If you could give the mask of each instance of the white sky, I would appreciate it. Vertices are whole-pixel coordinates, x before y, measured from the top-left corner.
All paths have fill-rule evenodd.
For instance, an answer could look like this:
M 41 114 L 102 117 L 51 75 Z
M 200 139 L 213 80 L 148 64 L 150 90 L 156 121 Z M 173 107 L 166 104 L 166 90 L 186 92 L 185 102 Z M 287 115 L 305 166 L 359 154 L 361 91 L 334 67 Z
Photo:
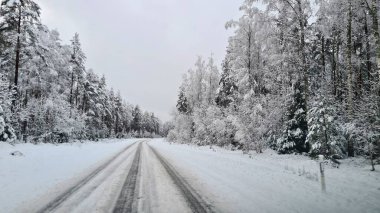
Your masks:
M 120 91 L 127 102 L 140 105 L 143 109 L 151 111 L 164 121 L 170 119 L 170 113 L 176 103 L 178 88 L 182 80 L 182 76 L 194 63 L 198 54 L 208 58 L 212 52 L 219 66 L 224 56 L 228 37 L 233 32 L 225 30 L 224 25 L 229 19 L 236 19 L 240 16 L 239 7 L 244 0 L 106 0 L 35 0 L 42 8 L 42 22 L 51 28 L 59 31 L 64 42 L 68 43 L 75 32 L 79 33 L 83 49 L 87 57 L 87 68 L 93 68 L 96 73 L 106 75 L 108 86 Z

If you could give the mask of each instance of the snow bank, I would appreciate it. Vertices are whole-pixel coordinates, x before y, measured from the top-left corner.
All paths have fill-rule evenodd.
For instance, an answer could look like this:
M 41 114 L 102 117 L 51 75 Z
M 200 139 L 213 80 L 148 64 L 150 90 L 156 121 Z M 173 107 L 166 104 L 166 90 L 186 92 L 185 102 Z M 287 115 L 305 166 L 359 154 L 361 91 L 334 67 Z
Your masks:
M 136 141 L 136 139 L 123 140 L 115 139 L 113 140 L 104 140 L 100 142 L 92 142 L 65 144 L 56 145 L 50 144 L 41 144 L 37 145 L 29 144 L 18 144 L 14 146 L 4 143 L 0 143 L 0 206 L 1 212 L 12 212 L 18 207 L 35 198 L 47 192 L 53 187 L 69 180 L 83 176 L 90 171 L 130 144 Z M 11 153 L 17 151 L 23 155 L 11 155 Z
M 201 147 L 189 145 L 171 144 L 163 140 L 156 140 L 149 143 L 167 158 L 188 181 L 209 200 L 214 202 L 211 204 L 224 212 L 380 212 L 380 171 L 371 172 L 367 161 L 361 158 L 343 161 L 339 169 L 327 165 L 325 170 L 326 182 L 326 193 L 322 192 L 320 178 L 318 162 L 312 160 L 307 157 L 298 155 L 279 155 L 269 149 L 263 154 L 244 155 L 239 151 L 230 151 L 219 148 Z

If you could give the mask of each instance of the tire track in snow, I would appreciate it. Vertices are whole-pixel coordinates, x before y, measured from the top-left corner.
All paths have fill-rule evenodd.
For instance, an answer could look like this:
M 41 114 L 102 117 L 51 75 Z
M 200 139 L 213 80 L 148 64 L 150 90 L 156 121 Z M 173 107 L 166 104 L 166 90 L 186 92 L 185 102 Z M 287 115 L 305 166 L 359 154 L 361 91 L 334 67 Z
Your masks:
M 141 150 L 142 142 L 139 144 L 137 149 L 133 160 L 132 165 L 127 176 L 120 193 L 115 206 L 113 210 L 113 213 L 124 213 L 137 212 L 137 209 L 133 207 L 134 202 L 136 205 L 138 193 L 137 191 L 138 175 L 140 166 L 140 162 Z
M 100 166 L 99 167 L 84 178 L 75 185 L 71 187 L 58 196 L 37 212 L 39 213 L 43 213 L 52 212 L 72 195 L 80 189 L 85 185 L 108 166 L 115 160 L 134 145 L 139 142 L 137 141 L 133 143 L 124 148 L 123 150 L 119 152 L 109 160 Z
M 208 203 L 202 199 L 202 198 L 191 186 L 167 161 L 167 160 L 160 155 L 153 147 L 149 146 L 152 151 L 163 166 L 175 184 L 179 189 L 184 197 L 192 212 L 201 213 L 205 213 L 214 212 L 214 211 Z

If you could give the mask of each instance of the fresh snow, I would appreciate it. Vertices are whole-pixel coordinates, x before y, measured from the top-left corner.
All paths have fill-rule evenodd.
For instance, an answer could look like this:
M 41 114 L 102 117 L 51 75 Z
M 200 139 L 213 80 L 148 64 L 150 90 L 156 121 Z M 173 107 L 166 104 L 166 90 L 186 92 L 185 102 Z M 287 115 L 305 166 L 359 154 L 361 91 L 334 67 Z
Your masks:
M 380 171 L 371 172 L 369 164 L 362 158 L 344 160 L 339 169 L 329 165 L 325 165 L 326 192 L 321 192 L 321 181 L 318 162 L 305 156 L 295 155 L 279 155 L 269 149 L 262 154 L 243 155 L 241 151 L 230 151 L 219 148 L 201 147 L 189 145 L 171 144 L 163 140 L 157 140 L 148 143 L 157 149 L 191 184 L 197 190 L 208 200 L 212 201 L 212 205 L 223 212 L 380 212 Z
M 121 140 L 116 139 L 112 140 L 105 140 L 98 142 L 90 142 L 53 145 L 55 144 L 40 144 L 36 145 L 30 144 L 17 144 L 14 146 L 4 143 L 0 143 L 0 187 L 1 191 L 0 196 L 0 212 L 13 212 L 19 207 L 36 198 L 43 195 L 48 191 L 60 184 L 66 184 L 71 181 L 75 182 L 88 173 L 123 149 L 123 148 L 136 141 L 136 139 Z M 22 156 L 14 156 L 9 154 L 16 151 L 22 152 Z
M 321 191 L 321 181 L 318 162 L 305 156 L 297 155 L 279 155 L 268 149 L 262 154 L 251 153 L 243 155 L 241 151 L 232 151 L 217 147 L 186 145 L 169 143 L 164 139 L 151 139 L 147 144 L 142 142 L 138 202 L 138 210 L 142 212 L 190 212 L 186 205 L 185 199 L 162 165 L 149 148 L 151 146 L 172 165 L 178 174 L 187 181 L 196 192 L 218 212 L 362 212 L 380 212 L 380 171 L 371 172 L 368 162 L 363 158 L 355 158 L 344 160 L 338 169 L 329 165 L 325 165 L 326 192 Z M 21 212 L 38 210 L 42 206 L 90 173 L 124 148 L 138 139 L 120 140 L 103 140 L 105 141 L 52 145 L 54 144 L 17 144 L 13 146 L 0 142 L 0 212 Z M 114 201 L 122 187 L 138 146 L 135 145 L 65 201 L 56 212 L 107 212 L 113 208 Z M 18 153 L 15 157 L 12 153 Z

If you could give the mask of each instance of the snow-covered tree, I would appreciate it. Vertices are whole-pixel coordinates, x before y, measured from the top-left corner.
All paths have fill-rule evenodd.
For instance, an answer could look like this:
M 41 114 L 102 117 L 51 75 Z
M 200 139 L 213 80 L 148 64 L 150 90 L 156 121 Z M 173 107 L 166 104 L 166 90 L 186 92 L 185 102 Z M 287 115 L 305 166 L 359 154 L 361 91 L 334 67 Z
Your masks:
M 86 57 L 81 47 L 78 34 L 75 34 L 69 46 L 60 41 L 58 30 L 51 30 L 40 22 L 40 7 L 32 0 L 2 0 L 0 8 L 0 103 L 3 109 L 3 117 L 6 124 L 12 126 L 17 137 L 25 141 L 62 142 L 72 139 L 94 139 L 115 136 L 125 136 L 132 131 L 131 127 L 132 119 L 132 107 L 124 101 L 120 94 L 115 95 L 111 89 L 107 88 L 105 77 L 100 78 L 95 72 L 90 69 L 86 71 L 85 64 Z M 149 130 L 159 132 L 160 121 L 155 117 L 150 117 Z
M 11 124 L 7 123 L 4 115 L 4 112 L 1 106 L 0 107 L 0 141 L 5 142 L 11 142 L 16 139 L 16 137 L 15 133 L 13 129 L 10 125 Z
M 316 101 L 309 111 L 308 115 L 308 121 L 309 131 L 305 142 L 311 144 L 311 151 L 312 156 L 316 156 L 321 154 L 328 158 L 333 155 L 337 155 L 343 158 L 343 153 L 345 153 L 344 140 L 341 133 L 341 128 L 337 122 L 337 118 L 334 117 L 337 113 L 335 109 L 329 104 L 327 99 L 321 99 L 323 100 Z
M 184 87 L 181 87 L 180 90 L 178 98 L 176 108 L 177 106 L 177 109 L 180 113 L 187 114 L 191 112 L 187 98 L 185 94 Z
M 40 25 L 39 15 L 40 17 L 40 8 L 33 0 L 2 0 L 1 3 L 0 8 L 2 20 L 0 23 L 0 32 L 3 46 L 3 50 L 1 53 L 1 61 L 0 68 L 11 74 L 12 72 L 12 80 L 15 90 L 18 90 L 20 74 L 20 68 L 28 69 L 22 66 L 29 61 L 32 54 L 33 49 L 36 48 L 36 42 L 38 35 L 38 28 Z M 13 105 L 16 104 L 17 99 L 15 99 Z
M 71 58 L 70 62 L 71 64 L 71 74 L 70 94 L 69 101 L 72 106 L 78 106 L 79 96 L 80 94 L 83 90 L 84 79 L 85 67 L 84 65 L 86 58 L 81 48 L 81 44 L 79 39 L 79 35 L 80 34 L 76 33 L 71 41 Z
M 230 63 L 228 59 L 225 59 L 222 66 L 223 70 L 219 84 L 219 87 L 217 93 L 216 99 L 215 101 L 217 105 L 223 107 L 227 107 L 236 102 L 238 88 L 235 84 L 235 80 L 232 75 L 231 70 Z
M 142 116 L 143 116 L 139 106 L 137 104 L 133 110 L 132 114 L 133 118 L 132 123 L 132 130 L 136 132 L 140 135 L 142 130 Z
M 287 120 L 285 126 L 284 136 L 278 140 L 279 153 L 305 152 L 309 152 L 310 148 L 310 143 L 306 142 L 306 138 L 308 131 L 307 116 L 306 112 L 305 97 L 302 93 L 301 85 L 298 81 L 293 88 L 293 93 L 289 100 L 288 108 L 287 113 Z

